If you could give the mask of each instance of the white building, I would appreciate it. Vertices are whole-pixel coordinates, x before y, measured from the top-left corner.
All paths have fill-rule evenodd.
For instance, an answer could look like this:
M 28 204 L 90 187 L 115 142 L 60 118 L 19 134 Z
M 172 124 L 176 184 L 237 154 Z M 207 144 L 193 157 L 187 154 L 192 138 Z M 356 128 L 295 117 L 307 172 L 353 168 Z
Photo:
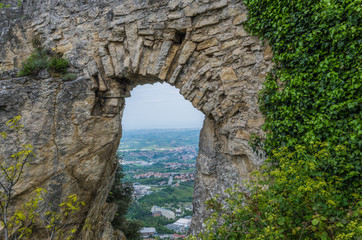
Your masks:
M 191 223 L 191 218 L 180 218 L 180 219 L 173 223 L 168 225 L 166 225 L 166 227 L 177 232 L 187 232 Z
M 175 217 L 175 213 L 173 211 L 157 206 L 153 206 L 151 209 L 152 214 L 156 212 L 160 212 L 162 217 L 163 216 L 166 217 L 168 219 L 174 219 Z
M 157 232 L 155 228 L 153 227 L 149 227 L 147 228 L 145 227 L 141 229 L 140 232 L 142 237 L 144 238 L 148 238 L 153 236 L 157 236 Z
M 181 218 L 178 220 L 173 224 L 182 225 L 186 227 L 190 226 L 191 222 L 191 218 Z
M 168 185 L 171 186 L 172 186 L 173 178 L 174 177 L 170 176 L 168 181 Z

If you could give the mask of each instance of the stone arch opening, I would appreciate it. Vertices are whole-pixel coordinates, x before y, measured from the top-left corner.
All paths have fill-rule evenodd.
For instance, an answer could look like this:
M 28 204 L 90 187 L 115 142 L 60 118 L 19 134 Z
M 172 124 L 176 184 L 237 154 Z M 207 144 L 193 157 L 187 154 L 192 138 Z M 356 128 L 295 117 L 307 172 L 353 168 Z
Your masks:
M 193 215 L 186 209 L 190 208 L 185 201 L 192 202 L 192 197 L 196 164 L 196 157 L 198 153 L 198 141 L 204 116 L 179 94 L 178 90 L 167 83 L 163 84 L 157 83 L 152 85 L 148 84 L 135 87 L 131 93 L 131 97 L 126 99 L 126 104 L 122 119 L 122 137 L 117 155 L 121 158 L 127 181 L 135 183 L 136 192 L 135 201 L 128 211 L 132 217 L 145 223 L 144 227 L 161 227 L 155 221 L 151 214 L 151 207 L 157 206 L 172 210 L 174 215 L 166 211 L 166 217 L 171 218 L 167 224 L 173 223 L 182 217 Z M 154 201 L 151 206 L 146 193 L 152 185 L 152 196 L 164 199 L 159 202 Z M 179 197 L 177 202 L 172 201 L 171 196 Z M 177 213 L 174 204 L 178 205 L 181 211 Z M 182 197 L 175 195 L 177 193 L 183 193 Z M 171 177 L 173 182 L 169 183 Z M 148 207 L 144 207 L 145 202 Z
M 120 109 L 122 115 L 124 110 L 125 98 L 129 97 L 131 90 L 140 85 L 160 82 L 170 84 L 179 89 L 182 96 L 205 114 L 205 120 L 200 136 L 200 147 L 197 162 L 197 175 L 195 180 L 194 199 L 194 215 L 191 228 L 193 232 L 198 232 L 201 226 L 199 223 L 204 221 L 207 216 L 205 201 L 216 194 L 222 194 L 227 188 L 248 178 L 250 173 L 255 170 L 261 161 L 248 146 L 249 132 L 241 129 L 248 124 L 258 127 L 263 123 L 261 119 L 249 119 L 249 123 L 243 119 L 243 114 L 249 110 L 243 99 L 241 103 L 231 99 L 236 96 L 235 92 L 239 87 L 230 87 L 234 93 L 225 91 L 225 86 L 221 78 L 230 84 L 236 83 L 236 73 L 232 67 L 225 67 L 220 70 L 221 74 L 215 74 L 216 78 L 212 91 L 198 86 L 197 84 L 209 84 L 213 77 L 209 63 L 208 65 L 209 56 L 205 55 L 205 62 L 185 67 L 192 69 L 192 76 L 188 75 L 189 71 L 177 71 L 177 67 L 183 69 L 183 65 L 173 68 L 177 76 L 168 72 L 172 67 L 156 66 L 159 70 L 170 68 L 166 71 L 170 80 L 163 80 L 158 76 L 146 75 L 130 72 L 125 72 L 120 76 L 108 75 L 104 73 L 104 78 L 100 70 L 95 76 L 99 79 L 93 79 L 93 84 L 112 86 L 112 90 L 108 88 L 103 92 L 95 87 L 98 104 L 94 105 L 92 115 L 98 111 L 98 116 L 114 117 Z M 180 80 L 179 74 L 186 74 L 185 80 Z M 120 90 L 120 97 L 114 97 L 116 90 Z M 161 52 L 164 45 L 173 46 L 164 42 L 160 46 Z M 117 60 L 112 60 L 112 65 L 117 64 Z M 220 90 L 219 95 L 213 95 Z M 137 71 L 143 70 L 136 67 Z M 170 56 L 164 56 L 167 60 Z M 124 53 L 124 49 L 119 52 Z M 133 68 L 129 67 L 126 71 Z M 240 100 L 239 96 L 235 99 Z M 192 58 L 192 52 L 189 57 Z

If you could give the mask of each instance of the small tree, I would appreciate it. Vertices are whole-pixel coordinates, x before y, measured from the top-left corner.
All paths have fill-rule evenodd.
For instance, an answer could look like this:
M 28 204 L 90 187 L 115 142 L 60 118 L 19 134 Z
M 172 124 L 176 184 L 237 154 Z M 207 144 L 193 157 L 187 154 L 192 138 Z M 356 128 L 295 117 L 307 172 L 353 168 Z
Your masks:
M 34 192 L 35 196 L 18 208 L 12 211 L 11 207 L 14 202 L 14 189 L 21 179 L 24 170 L 30 160 L 35 157 L 32 146 L 28 144 L 23 144 L 21 141 L 22 130 L 24 126 L 20 124 L 21 117 L 17 116 L 6 123 L 8 129 L 4 132 L 0 132 L 0 136 L 4 139 L 10 139 L 12 149 L 6 151 L 15 153 L 10 153 L 8 157 L 0 162 L 0 225 L 2 228 L 2 234 L 5 240 L 19 240 L 25 238 L 29 238 L 32 234 L 32 228 L 34 225 L 43 226 L 47 234 L 49 240 L 62 239 L 71 239 L 76 230 L 75 228 L 68 230 L 69 225 L 84 202 L 81 202 L 75 194 L 68 196 L 66 200 L 58 206 L 60 211 L 44 211 L 44 207 L 40 208 L 40 204 L 46 205 L 50 208 L 54 205 L 50 204 L 45 204 L 44 196 L 47 190 L 38 187 Z
M 15 186 L 19 181 L 25 167 L 30 159 L 35 156 L 32 149 L 32 146 L 30 145 L 21 144 L 20 137 L 24 126 L 20 124 L 20 116 L 17 116 L 6 123 L 10 131 L 6 132 L 1 132 L 2 139 L 11 138 L 13 144 L 12 145 L 15 149 L 15 154 L 10 155 L 5 161 L 1 162 L 0 168 L 1 172 L 0 179 L 0 220 L 3 226 L 4 232 L 4 239 L 7 240 L 12 238 L 12 236 L 19 235 L 15 239 L 21 238 L 27 231 L 19 226 L 19 219 L 22 220 L 26 217 L 21 214 L 15 214 L 13 217 L 9 218 L 9 209 L 13 199 L 14 189 Z M 14 229 L 17 225 L 19 227 L 15 234 Z M 15 220 L 15 224 L 8 221 L 10 220 Z

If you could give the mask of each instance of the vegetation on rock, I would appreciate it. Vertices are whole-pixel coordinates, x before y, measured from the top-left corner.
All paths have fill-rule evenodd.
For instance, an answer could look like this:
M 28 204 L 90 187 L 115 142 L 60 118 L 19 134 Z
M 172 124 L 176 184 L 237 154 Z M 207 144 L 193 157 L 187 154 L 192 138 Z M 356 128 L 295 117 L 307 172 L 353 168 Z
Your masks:
M 65 74 L 67 71 L 68 66 L 69 68 L 69 63 L 66 59 L 62 58 L 58 55 L 56 55 L 49 60 L 49 64 L 48 66 L 49 70 L 56 73 L 60 73 Z
M 23 64 L 18 76 L 25 76 L 34 75 L 38 74 L 41 70 L 46 69 L 54 75 L 65 74 L 67 73 L 67 68 L 70 66 L 68 61 L 58 55 L 60 54 L 52 53 L 48 50 L 41 48 L 37 48 L 31 55 Z
M 4 3 L 0 3 L 0 9 L 4 8 L 8 8 L 12 6 L 10 4 L 6 4 L 6 6 Z
M 22 68 L 18 74 L 18 76 L 23 76 L 34 75 L 38 73 L 39 71 L 43 69 L 47 69 L 49 64 L 48 58 L 49 58 L 47 51 L 39 48 L 34 51 L 29 58 L 26 59 L 22 66 Z
M 126 215 L 129 208 L 132 202 L 132 196 L 134 189 L 132 183 L 121 181 L 125 176 L 123 172 L 122 165 L 119 164 L 115 176 L 115 180 L 108 197 L 107 202 L 113 203 L 117 204 L 117 211 L 114 218 L 112 222 L 112 226 L 116 229 L 121 230 L 125 235 L 127 239 L 132 240 L 137 240 L 141 239 L 139 231 L 141 227 L 141 223 L 136 220 L 130 221 L 126 219 Z
M 8 8 L 13 7 L 12 5 L 3 3 L 0 2 L 0 9 L 4 8 Z M 17 7 L 21 7 L 22 5 L 22 0 L 18 0 L 17 5 Z
M 14 7 L 10 5 L 12 4 L 7 4 L 0 2 L 0 9 L 5 8 L 7 8 Z M 22 0 L 18 0 L 17 7 L 21 7 L 23 5 L 23 1 Z
M 65 80 L 71 80 L 76 78 L 75 74 L 68 73 L 67 69 L 70 67 L 69 61 L 61 57 L 61 54 L 55 52 L 55 49 L 49 50 L 44 48 L 39 37 L 34 37 L 32 40 L 32 44 L 35 50 L 34 51 L 29 58 L 28 58 L 23 62 L 22 67 L 18 74 L 19 77 L 24 76 L 34 75 L 38 74 L 42 70 L 46 69 L 54 76 L 61 76 Z
M 38 187 L 34 192 L 34 196 L 20 206 L 18 206 L 14 209 L 14 205 L 16 194 L 15 190 L 18 184 L 23 180 L 22 177 L 25 169 L 29 166 L 29 161 L 35 156 L 32 145 L 23 144 L 21 138 L 23 126 L 20 122 L 21 117 L 17 116 L 7 122 L 8 131 L 0 132 L 2 139 L 10 141 L 15 153 L 11 153 L 8 158 L 4 159 L 0 164 L 0 222 L 1 230 L 0 234 L 4 240 L 13 240 L 28 239 L 33 237 L 33 226 L 43 226 L 43 229 L 37 229 L 37 233 L 44 232 L 47 236 L 49 240 L 64 239 L 73 239 L 73 236 L 77 229 L 69 226 L 71 224 L 84 202 L 80 201 L 76 194 L 68 196 L 66 200 L 57 206 L 51 203 L 47 203 L 44 196 L 48 192 L 44 189 Z
M 264 127 L 266 134 L 262 145 L 267 157 L 266 163 L 260 172 L 255 173 L 255 181 L 228 191 L 229 197 L 225 205 L 217 198 L 211 200 L 207 203 L 214 213 L 207 223 L 207 230 L 198 236 L 203 239 L 360 239 L 362 231 L 361 216 L 362 211 L 361 190 L 361 113 L 361 49 L 361 0 L 335 0 L 289 1 L 245 0 L 250 15 L 245 27 L 249 32 L 268 40 L 273 49 L 275 66 L 269 75 L 260 96 L 260 108 L 266 119 Z M 219 218 L 223 220 L 220 225 Z

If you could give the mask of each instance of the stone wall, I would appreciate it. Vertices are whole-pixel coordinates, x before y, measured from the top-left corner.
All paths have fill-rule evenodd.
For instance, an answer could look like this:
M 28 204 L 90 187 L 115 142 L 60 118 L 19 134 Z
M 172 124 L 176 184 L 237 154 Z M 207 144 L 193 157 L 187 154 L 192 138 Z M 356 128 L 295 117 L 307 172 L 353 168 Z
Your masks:
M 109 221 L 112 217 L 113 208 L 105 203 L 106 197 L 113 178 L 115 163 L 113 159 L 121 136 L 121 120 L 126 98 L 130 96 L 131 90 L 138 85 L 159 82 L 166 82 L 180 89 L 180 93 L 205 115 L 204 125 L 200 135 L 200 151 L 197 160 L 197 173 L 194 196 L 194 216 L 192 222 L 192 231 L 198 233 L 207 214 L 204 201 L 216 194 L 223 194 L 225 189 L 248 178 L 250 173 L 263 162 L 249 147 L 248 141 L 252 133 L 262 134 L 263 117 L 258 109 L 258 93 L 271 66 L 271 47 L 245 32 L 242 24 L 247 18 L 246 9 L 241 0 L 166 0 L 83 1 L 33 0 L 24 2 L 21 16 L 9 14 L 15 18 L 7 23 L 8 29 L 0 38 L 5 44 L 0 50 L 0 69 L 9 70 L 18 66 L 31 52 L 31 38 L 39 35 L 47 48 L 52 49 L 69 59 L 73 67 L 71 71 L 78 74 L 77 80 L 65 82 L 49 76 L 46 72 L 35 78 L 13 78 L 0 80 L 0 118 L 1 122 L 15 115 L 22 114 L 27 128 L 26 135 L 37 151 L 37 158 L 28 169 L 26 181 L 17 192 L 20 198 L 25 197 L 34 186 L 44 186 L 54 192 L 54 196 L 64 197 L 73 192 L 78 192 L 88 205 L 77 222 L 80 229 L 86 219 L 90 219 L 92 228 L 79 234 L 78 239 L 115 239 Z

